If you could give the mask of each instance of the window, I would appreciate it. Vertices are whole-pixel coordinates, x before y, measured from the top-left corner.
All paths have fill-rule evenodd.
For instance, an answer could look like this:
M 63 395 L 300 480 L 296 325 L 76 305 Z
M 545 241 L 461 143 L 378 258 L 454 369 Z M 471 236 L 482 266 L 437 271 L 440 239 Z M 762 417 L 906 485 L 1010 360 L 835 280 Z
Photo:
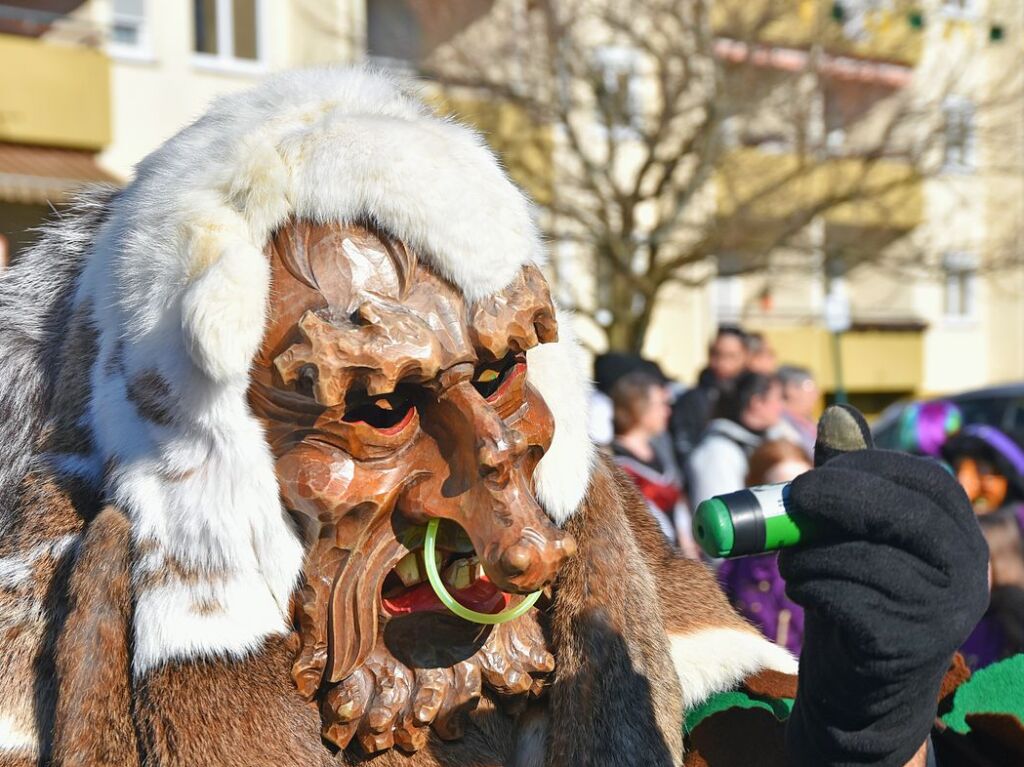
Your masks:
M 847 131 L 843 128 L 836 128 L 827 131 L 825 138 L 825 146 L 826 152 L 830 155 L 841 155 L 844 151 L 847 141 Z
M 370 57 L 381 63 L 398 68 L 407 68 L 418 63 L 424 54 L 422 29 L 419 18 L 410 6 L 407 0 L 368 0 L 366 6 L 367 42 L 367 52 Z
M 713 281 L 713 302 L 716 319 L 719 324 L 725 324 L 737 322 L 742 319 L 744 306 L 743 293 L 743 285 L 741 276 L 744 259 L 740 254 L 728 253 L 717 256 L 717 274 Z
M 968 253 L 947 253 L 942 260 L 945 279 L 944 312 L 946 318 L 959 320 L 972 319 L 975 314 L 976 302 L 977 262 L 974 256 Z
M 263 0 L 194 0 L 194 49 L 201 59 L 221 63 L 258 63 L 262 57 L 261 35 Z
M 836 0 L 832 4 L 831 11 L 832 19 L 841 24 L 844 36 L 851 40 L 863 40 L 868 36 L 870 27 L 870 17 L 879 11 L 887 10 L 887 6 L 891 6 L 891 0 Z
M 733 115 L 724 119 L 720 124 L 719 135 L 723 148 L 730 149 L 740 146 L 747 147 L 755 147 L 764 153 L 781 154 L 793 151 L 793 141 L 781 130 L 771 130 L 772 126 L 765 126 L 753 127 L 749 121 L 743 123 L 738 116 Z
M 596 74 L 595 91 L 598 101 L 598 121 L 615 129 L 629 131 L 635 128 L 641 113 L 641 79 L 638 71 L 639 57 L 637 50 L 628 47 L 614 46 L 597 47 L 595 54 Z
M 113 0 L 112 5 L 111 27 L 109 40 L 112 53 L 117 54 L 138 55 L 148 50 L 148 41 L 145 23 L 145 0 Z
M 970 101 L 957 97 L 951 97 L 943 104 L 944 134 L 945 141 L 944 145 L 943 166 L 949 170 L 967 170 L 974 167 L 975 159 L 975 143 L 974 106 Z

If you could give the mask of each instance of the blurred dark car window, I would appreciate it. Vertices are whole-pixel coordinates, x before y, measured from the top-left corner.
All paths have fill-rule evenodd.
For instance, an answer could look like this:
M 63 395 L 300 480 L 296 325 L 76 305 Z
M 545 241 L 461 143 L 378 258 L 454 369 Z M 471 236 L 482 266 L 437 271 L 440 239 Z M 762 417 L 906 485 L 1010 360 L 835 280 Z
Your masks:
M 960 408 L 964 424 L 987 424 L 998 428 L 1024 446 L 1024 384 L 952 395 L 941 399 L 953 402 Z M 876 444 L 879 448 L 899 449 L 900 415 L 912 403 L 908 401 L 895 404 L 880 415 L 872 430 Z

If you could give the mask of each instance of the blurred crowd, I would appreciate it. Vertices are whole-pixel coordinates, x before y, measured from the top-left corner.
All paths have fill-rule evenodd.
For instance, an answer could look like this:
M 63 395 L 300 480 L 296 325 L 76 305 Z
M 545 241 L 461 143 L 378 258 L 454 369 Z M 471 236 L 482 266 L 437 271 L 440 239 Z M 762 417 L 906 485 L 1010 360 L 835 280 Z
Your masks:
M 607 353 L 595 358 L 590 430 L 593 437 L 634 481 L 668 540 L 689 558 L 703 557 L 691 533 L 691 512 L 704 499 L 752 486 L 790 481 L 813 466 L 813 447 L 823 398 L 810 370 L 780 363 L 766 337 L 735 326 L 723 326 L 709 344 L 707 364 L 691 388 L 667 377 L 656 363 L 633 354 Z M 1024 448 L 992 426 L 964 425 L 955 404 L 931 401 L 906 408 L 900 419 L 901 449 L 944 463 L 956 476 L 972 504 L 990 547 L 992 596 L 988 612 L 962 649 L 969 666 L 979 668 L 1024 649 Z M 770 638 L 799 654 L 803 635 L 803 610 L 787 598 L 774 553 L 711 563 L 735 607 Z

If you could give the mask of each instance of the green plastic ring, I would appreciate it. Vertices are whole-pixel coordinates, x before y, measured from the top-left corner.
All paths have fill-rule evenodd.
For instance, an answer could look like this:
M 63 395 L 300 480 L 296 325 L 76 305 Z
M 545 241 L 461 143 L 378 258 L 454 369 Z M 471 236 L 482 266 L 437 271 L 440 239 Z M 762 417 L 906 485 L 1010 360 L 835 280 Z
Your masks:
M 494 625 L 514 620 L 527 612 L 539 598 L 541 591 L 534 592 L 524 597 L 518 604 L 507 610 L 497 614 L 482 613 L 468 608 L 459 603 L 447 590 L 440 577 L 435 557 L 436 541 L 440 520 L 436 518 L 430 520 L 427 526 L 424 543 L 424 563 L 426 567 L 428 581 L 440 601 L 452 612 L 465 620 L 479 624 Z

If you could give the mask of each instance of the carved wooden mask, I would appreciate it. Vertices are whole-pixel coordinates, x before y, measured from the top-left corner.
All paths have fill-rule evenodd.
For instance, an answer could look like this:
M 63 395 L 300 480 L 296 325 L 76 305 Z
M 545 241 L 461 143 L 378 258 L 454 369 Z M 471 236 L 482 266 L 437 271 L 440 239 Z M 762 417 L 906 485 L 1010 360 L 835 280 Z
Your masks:
M 249 401 L 266 426 L 284 503 L 294 514 L 309 545 L 304 584 L 297 608 L 302 646 L 292 672 L 302 694 L 311 699 L 322 686 L 344 679 L 368 659 L 385 625 L 395 614 L 437 609 L 407 556 L 422 547 L 422 527 L 432 516 L 450 521 L 441 531 L 454 562 L 446 568 L 456 587 L 471 581 L 459 594 L 486 612 L 505 607 L 511 593 L 528 593 L 551 583 L 563 559 L 575 551 L 574 541 L 551 523 L 532 495 L 532 473 L 553 438 L 553 419 L 544 402 L 526 380 L 526 350 L 557 338 L 557 327 L 546 281 L 536 268 L 528 265 L 503 292 L 469 306 L 460 293 L 401 243 L 361 226 L 294 222 L 278 232 L 267 251 L 272 265 L 272 291 L 267 332 L 255 365 Z

